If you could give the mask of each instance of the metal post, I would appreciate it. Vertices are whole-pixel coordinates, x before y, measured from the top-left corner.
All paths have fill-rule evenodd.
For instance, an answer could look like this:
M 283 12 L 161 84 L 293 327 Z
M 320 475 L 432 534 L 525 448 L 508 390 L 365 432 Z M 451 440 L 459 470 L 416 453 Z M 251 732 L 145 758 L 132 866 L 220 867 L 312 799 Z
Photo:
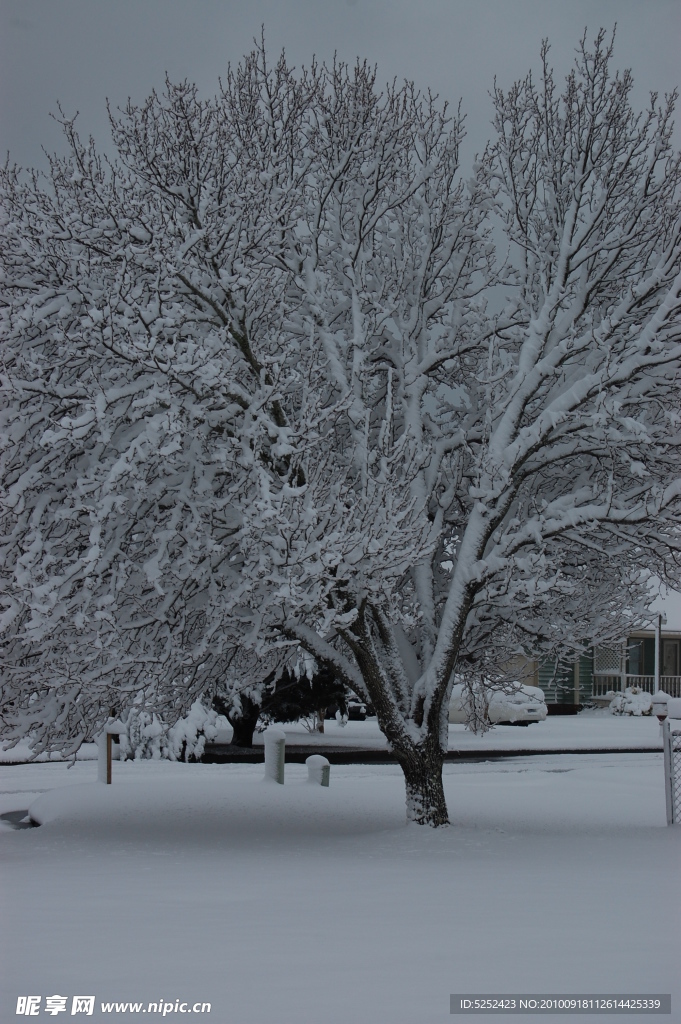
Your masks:
M 674 755 L 672 744 L 671 728 L 669 719 L 667 718 L 662 723 L 662 729 L 664 760 L 666 812 L 667 825 L 674 825 L 674 794 L 673 790 L 674 784 L 673 771 L 674 767 L 673 763 Z

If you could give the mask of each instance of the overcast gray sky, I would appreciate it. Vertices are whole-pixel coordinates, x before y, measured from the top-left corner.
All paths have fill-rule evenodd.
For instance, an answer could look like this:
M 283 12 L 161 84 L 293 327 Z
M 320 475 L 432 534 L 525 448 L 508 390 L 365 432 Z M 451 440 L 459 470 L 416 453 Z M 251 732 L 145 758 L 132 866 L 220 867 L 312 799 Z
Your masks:
M 49 117 L 59 99 L 68 115 L 80 110 L 79 131 L 103 141 L 107 135 L 105 97 L 118 106 L 130 96 L 138 101 L 163 83 L 164 74 L 196 81 L 205 93 L 213 92 L 228 63 L 238 61 L 264 22 L 269 50 L 278 52 L 284 45 L 291 63 L 308 63 L 313 54 L 328 60 L 335 50 L 347 61 L 361 55 L 378 64 L 380 80 L 410 78 L 455 102 L 461 97 L 468 116 L 469 153 L 488 138 L 491 110 L 488 93 L 495 75 L 505 85 L 537 65 L 541 37 L 548 36 L 552 42 L 554 67 L 563 74 L 569 66 L 584 26 L 592 38 L 600 25 L 610 28 L 618 21 L 617 65 L 634 68 L 638 102 L 644 105 L 649 90 L 669 91 L 680 82 L 681 2 L 677 0 L 420 0 L 175 0 L 0 0 L 0 153 L 25 166 L 42 164 L 41 145 L 52 151 L 59 146 L 58 130 Z

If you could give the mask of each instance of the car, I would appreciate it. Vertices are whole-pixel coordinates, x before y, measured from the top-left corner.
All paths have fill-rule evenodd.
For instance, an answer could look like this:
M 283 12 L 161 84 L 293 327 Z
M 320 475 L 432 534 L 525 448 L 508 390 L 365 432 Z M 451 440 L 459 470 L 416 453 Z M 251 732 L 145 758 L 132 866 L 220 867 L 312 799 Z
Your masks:
M 545 720 L 547 716 L 547 707 L 543 690 L 537 687 L 515 681 L 505 685 L 503 689 L 496 689 L 491 692 L 488 710 L 489 719 L 492 724 L 525 725 Z M 467 695 L 465 684 L 457 683 L 453 687 L 449 708 L 449 722 L 453 724 L 466 724 L 468 720 Z
M 345 714 L 347 716 L 346 720 L 355 721 L 364 721 L 372 711 L 370 712 L 365 703 L 354 698 L 347 699 Z M 336 718 L 339 713 L 341 713 L 341 709 L 338 704 L 333 704 L 326 708 L 325 717 L 326 720 L 332 720 Z
M 364 721 L 367 716 L 367 709 L 365 703 L 360 701 L 352 699 L 348 701 L 348 719 L 351 721 Z

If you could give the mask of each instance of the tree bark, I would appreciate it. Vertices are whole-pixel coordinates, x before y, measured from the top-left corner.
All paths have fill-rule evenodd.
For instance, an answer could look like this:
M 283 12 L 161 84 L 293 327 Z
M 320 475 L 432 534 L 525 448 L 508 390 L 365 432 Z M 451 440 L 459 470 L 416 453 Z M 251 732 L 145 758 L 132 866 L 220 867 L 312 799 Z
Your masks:
M 213 707 L 220 714 L 225 715 L 233 728 L 232 745 L 244 748 L 251 748 L 253 744 L 253 736 L 262 707 L 243 694 L 241 700 L 241 714 L 237 715 L 235 710 L 219 697 L 213 698 Z
M 449 821 L 442 779 L 442 771 L 444 756 L 441 752 L 432 749 L 414 748 L 406 754 L 395 751 L 405 777 L 407 821 L 434 827 L 449 825 Z
M 449 821 L 442 779 L 442 770 L 445 752 L 439 744 L 439 723 L 441 708 L 436 702 L 429 708 L 429 731 L 420 744 L 411 740 L 388 692 L 392 682 L 394 694 L 405 699 L 406 680 L 390 679 L 379 665 L 375 655 L 375 647 L 366 618 L 366 607 L 362 606 L 355 622 L 348 631 L 340 633 L 355 656 L 367 693 L 376 712 L 381 730 L 390 744 L 399 762 L 405 777 L 407 821 L 434 827 L 447 826 Z M 421 719 L 423 716 L 423 701 L 421 701 Z M 414 715 L 416 724 L 422 725 Z

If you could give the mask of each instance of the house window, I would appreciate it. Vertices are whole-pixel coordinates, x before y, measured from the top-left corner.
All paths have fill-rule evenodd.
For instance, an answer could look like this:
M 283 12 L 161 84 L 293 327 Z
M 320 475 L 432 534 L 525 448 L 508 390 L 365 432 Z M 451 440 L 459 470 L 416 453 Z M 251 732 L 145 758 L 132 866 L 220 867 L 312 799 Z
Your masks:
M 679 640 L 662 640 L 662 676 L 679 676 Z
M 637 639 L 633 639 L 628 641 L 627 650 L 628 655 L 627 664 L 627 674 L 636 675 L 643 675 L 643 640 Z
M 655 675 L 655 638 L 630 638 L 627 644 L 627 674 L 634 675 Z

